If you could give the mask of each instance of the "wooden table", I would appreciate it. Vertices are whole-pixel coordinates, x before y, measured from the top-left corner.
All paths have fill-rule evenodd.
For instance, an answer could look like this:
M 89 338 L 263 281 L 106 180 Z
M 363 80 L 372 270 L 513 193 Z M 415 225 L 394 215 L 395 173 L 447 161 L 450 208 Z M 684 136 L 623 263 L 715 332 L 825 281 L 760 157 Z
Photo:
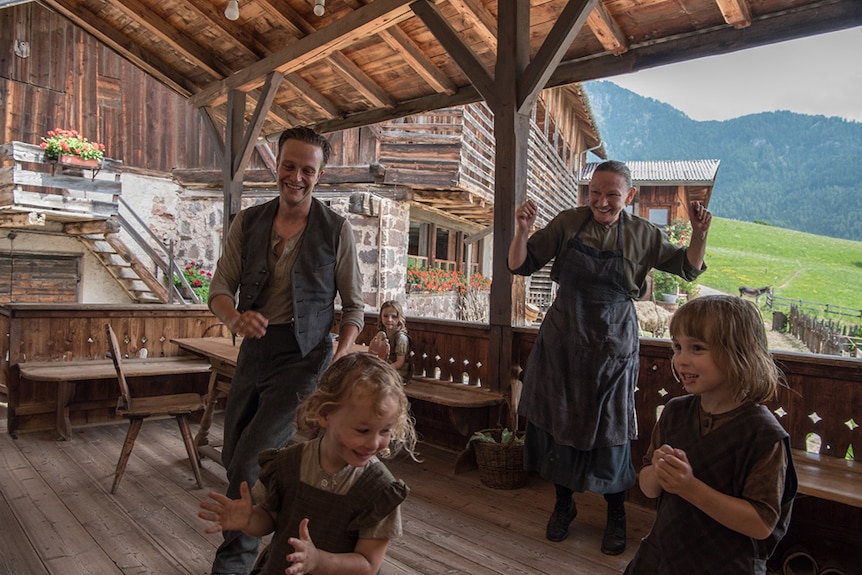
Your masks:
M 35 381 L 57 383 L 56 426 L 62 439 L 71 439 L 72 429 L 69 413 L 69 403 L 74 395 L 76 383 L 80 381 L 114 379 L 118 376 L 111 360 L 78 360 L 76 361 L 53 361 L 25 362 L 17 364 L 20 378 Z M 193 374 L 209 372 L 211 364 L 199 358 L 177 356 L 179 357 L 156 357 L 144 359 L 123 359 L 124 372 L 127 378 L 138 377 Z
M 221 453 L 219 449 L 220 445 L 211 445 L 209 439 L 209 430 L 211 426 L 215 406 L 220 395 L 225 395 L 229 394 L 232 378 L 235 372 L 241 339 L 237 340 L 234 345 L 232 338 L 216 337 L 208 338 L 175 338 L 170 341 L 182 349 L 200 356 L 208 360 L 211 371 L 204 411 L 198 432 L 195 437 L 195 442 L 199 455 L 208 457 L 221 464 Z

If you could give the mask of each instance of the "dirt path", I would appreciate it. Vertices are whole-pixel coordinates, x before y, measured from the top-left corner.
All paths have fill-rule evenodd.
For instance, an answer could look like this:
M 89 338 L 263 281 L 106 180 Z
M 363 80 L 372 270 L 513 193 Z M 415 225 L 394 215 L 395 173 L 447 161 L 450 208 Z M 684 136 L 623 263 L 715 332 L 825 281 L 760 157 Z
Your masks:
M 764 321 L 768 342 L 769 349 L 775 351 L 786 351 L 806 353 L 810 353 L 807 347 L 799 340 L 791 335 L 778 332 L 772 329 L 772 325 L 771 318 L 765 318 Z M 710 295 L 721 294 L 728 295 L 718 290 L 701 285 L 699 288 L 699 295 Z
M 803 342 L 791 335 L 779 332 L 773 330 L 770 322 L 764 320 L 769 349 L 773 351 L 786 351 L 806 353 L 811 353 Z

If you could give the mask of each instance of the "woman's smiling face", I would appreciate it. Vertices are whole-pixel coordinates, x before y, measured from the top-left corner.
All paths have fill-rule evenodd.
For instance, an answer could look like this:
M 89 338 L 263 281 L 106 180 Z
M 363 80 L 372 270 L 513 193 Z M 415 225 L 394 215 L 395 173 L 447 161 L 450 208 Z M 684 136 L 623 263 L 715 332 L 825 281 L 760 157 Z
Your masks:
M 593 174 L 589 188 L 589 204 L 594 220 L 603 225 L 610 225 L 616 222 L 620 213 L 633 198 L 635 193 L 635 187 L 628 188 L 626 178 L 619 174 L 609 171 L 598 171 Z

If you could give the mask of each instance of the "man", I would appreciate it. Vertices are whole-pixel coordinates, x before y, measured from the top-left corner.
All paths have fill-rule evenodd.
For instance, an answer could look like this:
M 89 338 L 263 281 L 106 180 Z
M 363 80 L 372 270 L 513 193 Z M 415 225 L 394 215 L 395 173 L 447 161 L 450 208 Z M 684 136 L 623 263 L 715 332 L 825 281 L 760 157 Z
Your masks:
M 294 420 L 297 404 L 314 390 L 318 376 L 329 363 L 347 353 L 364 325 L 364 308 L 354 234 L 348 221 L 311 196 L 332 151 L 327 140 L 310 128 L 287 129 L 279 138 L 278 173 L 279 198 L 241 211 L 233 222 L 209 291 L 209 308 L 233 333 L 244 336 L 226 408 L 223 459 L 229 483 L 226 496 L 239 499 L 241 482 L 253 486 L 259 474 L 258 456 L 261 451 L 286 445 L 295 432 Z M 259 540 L 237 531 L 225 531 L 212 568 L 213 575 L 249 573 L 257 554 Z M 334 320 L 334 300 L 337 292 L 341 297 L 343 312 L 337 348 L 334 354 L 330 330 Z

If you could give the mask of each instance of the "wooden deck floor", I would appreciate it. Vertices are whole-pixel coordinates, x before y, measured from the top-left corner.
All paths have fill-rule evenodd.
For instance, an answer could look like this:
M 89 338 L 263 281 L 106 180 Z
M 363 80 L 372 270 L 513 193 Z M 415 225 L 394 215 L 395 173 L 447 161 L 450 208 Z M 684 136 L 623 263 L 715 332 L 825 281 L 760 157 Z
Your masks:
M 71 441 L 56 441 L 53 433 L 30 433 L 13 440 L 4 429 L 0 430 L 0 575 L 206 574 L 221 535 L 205 535 L 203 522 L 196 517 L 198 503 L 209 490 L 223 492 L 227 485 L 223 469 L 207 458 L 203 463 L 204 490 L 195 486 L 174 420 L 145 421 L 117 495 L 109 494 L 113 473 L 127 424 L 76 427 Z M 545 524 L 553 504 L 553 486 L 533 476 L 526 487 L 511 491 L 490 489 L 480 483 L 477 470 L 453 474 L 455 454 L 425 445 L 421 447 L 423 464 L 401 458 L 388 464 L 412 489 L 403 507 L 405 537 L 392 542 L 382 571 L 383 575 L 422 575 L 568 574 L 601 575 L 621 573 L 653 519 L 652 512 L 628 505 L 629 545 L 625 554 L 611 558 L 599 552 L 605 505 L 600 496 L 585 493 L 578 498 L 580 512 L 566 541 L 554 544 L 544 539 Z M 221 418 L 217 414 L 213 435 L 221 436 Z

